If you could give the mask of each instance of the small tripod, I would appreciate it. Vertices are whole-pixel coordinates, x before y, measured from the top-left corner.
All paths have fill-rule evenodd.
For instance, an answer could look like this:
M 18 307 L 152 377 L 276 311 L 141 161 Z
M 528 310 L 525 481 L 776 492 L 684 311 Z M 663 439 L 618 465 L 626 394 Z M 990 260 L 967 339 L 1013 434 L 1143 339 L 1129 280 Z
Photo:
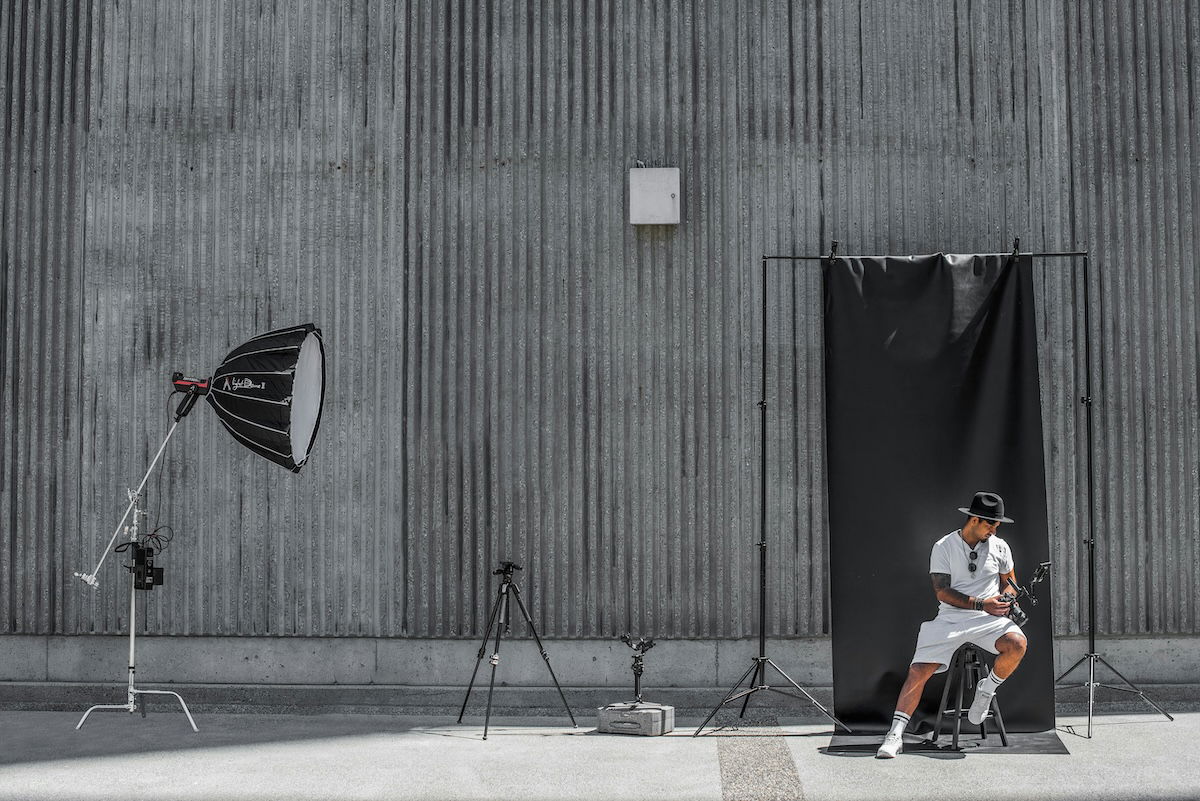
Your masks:
M 173 691 L 138 689 L 135 685 L 136 601 L 136 592 L 140 589 L 151 589 L 154 585 L 155 578 L 152 572 L 147 586 L 144 567 L 139 581 L 139 572 L 136 567 L 130 567 L 131 575 L 129 622 L 129 650 L 127 692 L 127 700 L 125 704 L 100 704 L 90 707 L 83 715 L 76 727 L 78 731 L 92 712 L 98 709 L 124 710 L 132 714 L 140 708 L 141 714 L 145 717 L 144 699 L 139 699 L 139 695 L 166 695 L 173 696 L 179 701 L 193 731 L 199 732 L 185 702 L 179 694 Z M 140 493 L 130 488 L 127 492 L 131 505 L 125 516 L 132 514 L 132 523 L 124 529 L 136 554 L 139 544 L 139 518 L 145 515 L 140 506 Z M 95 573 L 85 576 L 75 573 L 80 577 L 94 586 L 96 582 Z M 157 576 L 161 577 L 161 570 Z
M 477 660 L 457 722 L 461 723 L 482 660 L 494 626 L 496 630 L 494 650 L 490 658 L 491 669 L 483 739 L 486 740 L 489 726 L 496 672 L 500 657 L 499 651 L 502 632 L 511 633 L 509 595 L 511 594 L 528 626 L 571 720 L 573 727 L 577 726 L 573 714 L 551 666 L 549 659 L 527 610 L 520 597 L 520 590 L 513 581 L 513 572 L 523 568 L 510 561 L 502 561 L 499 567 L 491 574 L 502 576 L 501 584 L 489 615 L 489 622 L 478 653 Z

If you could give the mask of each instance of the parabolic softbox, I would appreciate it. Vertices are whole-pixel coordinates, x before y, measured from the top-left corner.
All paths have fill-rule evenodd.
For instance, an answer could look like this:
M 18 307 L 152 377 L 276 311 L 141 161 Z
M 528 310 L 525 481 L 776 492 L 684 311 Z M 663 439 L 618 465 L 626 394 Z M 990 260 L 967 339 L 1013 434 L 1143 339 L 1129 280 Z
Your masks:
M 310 323 L 266 333 L 252 339 L 231 351 L 211 377 L 207 399 L 222 423 L 232 436 L 255 453 L 297 473 L 307 460 L 319 426 L 324 394 L 324 349 L 320 330 Z

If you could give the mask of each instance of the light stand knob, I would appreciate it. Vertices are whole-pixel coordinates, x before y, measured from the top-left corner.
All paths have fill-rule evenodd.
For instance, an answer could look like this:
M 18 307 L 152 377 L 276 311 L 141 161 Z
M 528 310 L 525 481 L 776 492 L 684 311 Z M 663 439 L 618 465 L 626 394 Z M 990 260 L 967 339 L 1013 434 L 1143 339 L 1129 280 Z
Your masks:
M 98 588 L 99 584 L 98 580 L 95 574 L 85 574 L 78 572 L 74 572 L 73 575 L 81 580 L 86 584 L 94 588 Z

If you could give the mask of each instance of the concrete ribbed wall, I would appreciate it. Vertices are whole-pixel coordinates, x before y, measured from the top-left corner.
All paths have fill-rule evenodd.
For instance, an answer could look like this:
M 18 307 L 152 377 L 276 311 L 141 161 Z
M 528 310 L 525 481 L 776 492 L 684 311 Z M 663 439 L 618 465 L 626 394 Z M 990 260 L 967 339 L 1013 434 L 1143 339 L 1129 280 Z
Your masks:
M 757 361 L 765 342 L 770 360 L 770 632 L 805 636 L 827 631 L 820 284 L 816 266 L 772 267 L 769 330 L 760 331 L 758 269 L 763 253 L 823 253 L 835 237 L 843 254 L 992 251 L 1089 249 L 1097 493 L 1086 502 L 1082 272 L 1069 260 L 1038 264 L 1046 447 L 1056 573 L 1056 631 L 1072 635 L 1086 629 L 1086 534 L 1091 514 L 1098 534 L 1098 630 L 1124 634 L 1200 633 L 1200 502 L 1196 302 L 1200 5 L 1185 2 L 493 3 L 16 0 L 0 5 L 0 100 L 3 117 L 0 247 L 0 632 L 119 632 L 126 612 L 122 577 L 111 560 L 96 594 L 69 577 L 92 566 L 168 426 L 167 381 L 172 370 L 203 374 L 230 348 L 261 330 L 311 320 L 325 329 L 330 366 L 326 414 L 312 462 L 296 477 L 247 453 L 201 408 L 185 421 L 147 495 L 153 520 L 174 526 L 166 587 L 145 599 L 149 632 L 204 635 L 469 636 L 481 633 L 496 559 L 523 562 L 525 596 L 542 631 L 555 636 L 735 637 L 753 634 L 757 608 L 758 466 Z M 626 172 L 636 161 L 683 170 L 683 224 L 638 228 L 627 225 Z

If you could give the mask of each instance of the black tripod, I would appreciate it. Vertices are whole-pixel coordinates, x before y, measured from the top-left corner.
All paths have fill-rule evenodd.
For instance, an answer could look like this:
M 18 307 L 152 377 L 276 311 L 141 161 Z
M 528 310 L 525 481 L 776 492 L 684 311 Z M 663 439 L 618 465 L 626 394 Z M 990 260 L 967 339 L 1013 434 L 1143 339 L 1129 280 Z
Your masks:
M 739 699 L 743 700 L 739 717 L 744 717 L 750 696 L 759 691 L 767 690 L 795 698 L 801 698 L 790 691 L 766 684 L 766 667 L 770 667 L 788 683 L 784 687 L 794 688 L 836 724 L 848 732 L 850 728 L 835 717 L 766 655 L 766 591 L 767 569 L 766 565 L 767 531 L 767 348 L 765 341 L 762 350 L 761 374 L 762 394 L 759 404 L 761 429 L 760 540 L 756 544 L 759 549 L 760 580 L 758 629 L 759 633 L 759 652 L 743 675 L 697 729 L 693 736 L 697 736 L 723 706 Z M 762 260 L 762 329 L 765 338 L 767 330 L 767 268 L 770 257 L 764 256 Z M 739 689 L 748 678 L 750 682 L 744 690 Z M 834 241 L 832 248 L 835 254 L 838 243 Z
M 1091 739 L 1096 687 L 1100 687 L 1138 695 L 1144 701 L 1164 716 L 1173 721 L 1173 717 L 1158 706 L 1141 690 L 1128 680 L 1097 652 L 1095 631 L 1096 601 L 1095 583 L 1096 569 L 1095 551 L 1096 539 L 1094 523 L 1095 512 L 1092 504 L 1094 488 L 1093 446 L 1094 430 L 1092 407 L 1090 332 L 1090 293 L 1088 273 L 1089 257 L 1087 251 L 1069 253 L 1047 254 L 1032 254 L 1036 256 L 1082 256 L 1082 263 L 1085 358 L 1085 394 L 1079 398 L 1086 411 L 1087 447 L 1087 464 L 1088 534 L 1087 539 L 1089 602 L 1088 630 L 1089 638 L 1088 652 L 1066 671 L 1056 679 L 1056 685 L 1085 662 L 1088 666 L 1087 681 L 1075 686 L 1087 687 L 1089 692 L 1087 737 Z M 1096 662 L 1103 664 L 1123 682 L 1125 686 L 1106 684 L 1095 680 Z
M 462 722 L 480 664 L 485 654 L 493 626 L 496 630 L 494 650 L 490 659 L 491 669 L 483 739 L 486 740 L 489 726 L 496 672 L 500 657 L 499 651 L 502 632 L 511 633 L 509 595 L 514 599 L 534 639 L 571 720 L 573 727 L 577 726 L 575 719 L 551 666 L 549 659 L 527 610 L 520 597 L 520 590 L 513 581 L 513 572 L 523 568 L 510 561 L 502 561 L 499 567 L 491 574 L 502 576 L 500 588 L 489 615 L 489 622 L 478 653 L 477 660 L 457 722 Z

